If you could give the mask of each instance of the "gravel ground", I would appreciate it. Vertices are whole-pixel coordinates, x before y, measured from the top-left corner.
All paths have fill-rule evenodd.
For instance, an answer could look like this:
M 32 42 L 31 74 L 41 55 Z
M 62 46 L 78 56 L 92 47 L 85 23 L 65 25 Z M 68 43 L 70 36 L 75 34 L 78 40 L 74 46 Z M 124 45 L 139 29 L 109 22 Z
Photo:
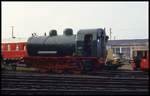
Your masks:
M 133 69 L 131 64 L 126 64 L 121 67 L 118 69 L 124 69 L 133 70 Z

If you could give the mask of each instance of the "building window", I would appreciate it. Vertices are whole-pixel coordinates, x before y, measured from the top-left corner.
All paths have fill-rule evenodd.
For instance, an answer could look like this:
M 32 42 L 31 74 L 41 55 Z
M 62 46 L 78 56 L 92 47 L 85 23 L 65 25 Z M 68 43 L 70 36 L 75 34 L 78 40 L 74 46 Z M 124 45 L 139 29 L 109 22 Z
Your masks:
M 146 59 L 147 57 L 147 51 L 143 51 L 143 53 L 142 58 Z
M 131 52 L 133 53 L 132 56 L 133 58 L 137 56 L 137 52 L 135 51 Z
M 115 52 L 116 54 L 115 49 L 116 48 L 112 48 L 114 54 Z
M 130 48 L 122 48 L 122 52 L 126 59 L 130 59 Z
M 16 46 L 16 51 L 18 51 L 19 47 L 17 43 Z
M 119 54 L 120 52 L 120 48 L 116 48 L 116 54 Z
M 10 45 L 8 44 L 7 46 L 7 50 L 10 51 Z

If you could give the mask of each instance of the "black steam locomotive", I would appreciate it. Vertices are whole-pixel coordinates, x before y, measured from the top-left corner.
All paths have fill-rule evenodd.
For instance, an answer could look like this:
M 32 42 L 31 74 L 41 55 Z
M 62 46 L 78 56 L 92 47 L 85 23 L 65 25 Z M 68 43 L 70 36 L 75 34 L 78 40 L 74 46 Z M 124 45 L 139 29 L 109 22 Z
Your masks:
M 48 71 L 63 72 L 67 70 L 75 71 L 75 70 L 79 72 L 91 70 L 100 69 L 101 66 L 104 65 L 105 61 L 107 55 L 106 44 L 108 40 L 108 36 L 106 36 L 105 31 L 105 30 L 100 28 L 98 29 L 91 29 L 79 30 L 76 35 L 73 34 L 73 30 L 69 28 L 68 28 L 64 30 L 63 35 L 57 35 L 57 31 L 56 30 L 52 30 L 49 32 L 49 36 L 33 36 L 28 39 L 27 44 L 27 51 L 29 56 L 28 56 L 24 58 L 27 65 L 35 65 L 39 70 L 44 69 L 45 69 Z

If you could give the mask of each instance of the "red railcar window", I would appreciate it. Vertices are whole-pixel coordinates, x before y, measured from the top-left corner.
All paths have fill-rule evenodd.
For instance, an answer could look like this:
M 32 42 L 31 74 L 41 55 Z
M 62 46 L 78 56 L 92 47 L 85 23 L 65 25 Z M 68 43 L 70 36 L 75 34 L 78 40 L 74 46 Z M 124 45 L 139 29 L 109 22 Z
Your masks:
M 10 51 L 10 44 L 7 45 L 7 50 Z
M 1 49 L 3 52 L 3 45 L 1 45 Z
M 17 43 L 16 45 L 16 51 L 20 50 L 19 49 L 19 47 Z

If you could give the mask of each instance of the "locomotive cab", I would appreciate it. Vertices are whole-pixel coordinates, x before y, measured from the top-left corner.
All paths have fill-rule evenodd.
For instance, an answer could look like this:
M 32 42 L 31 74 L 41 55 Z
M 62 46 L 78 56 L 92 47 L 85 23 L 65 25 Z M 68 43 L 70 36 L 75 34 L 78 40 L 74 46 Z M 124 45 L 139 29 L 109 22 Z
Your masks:
M 77 35 L 77 41 L 76 48 L 76 52 L 79 57 L 103 57 L 105 58 L 107 54 L 106 48 L 105 48 L 108 38 L 106 35 L 104 30 L 102 29 L 89 29 L 85 30 L 80 30 Z

